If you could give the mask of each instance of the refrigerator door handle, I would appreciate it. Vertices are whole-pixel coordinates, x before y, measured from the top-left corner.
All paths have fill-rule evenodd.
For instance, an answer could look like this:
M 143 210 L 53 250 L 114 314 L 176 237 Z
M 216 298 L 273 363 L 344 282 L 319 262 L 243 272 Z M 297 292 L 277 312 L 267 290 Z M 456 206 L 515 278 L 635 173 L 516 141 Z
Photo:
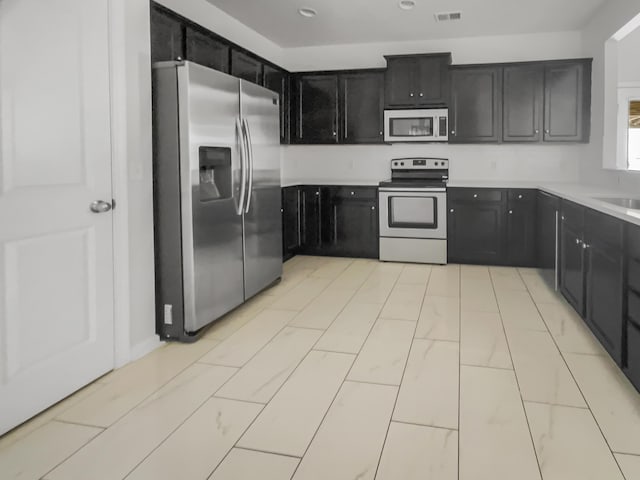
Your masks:
M 254 168 L 253 147 L 249 125 L 247 120 L 243 119 L 244 132 L 247 144 L 248 158 L 248 181 L 247 194 L 245 212 L 246 213 L 250 212 L 249 211 L 253 189 L 253 172 Z
M 244 131 L 239 118 L 236 121 L 236 133 L 240 148 L 241 179 L 240 182 L 240 192 L 238 209 L 236 211 L 239 216 L 243 214 L 244 208 L 246 192 L 247 175 L 246 160 L 247 155 Z

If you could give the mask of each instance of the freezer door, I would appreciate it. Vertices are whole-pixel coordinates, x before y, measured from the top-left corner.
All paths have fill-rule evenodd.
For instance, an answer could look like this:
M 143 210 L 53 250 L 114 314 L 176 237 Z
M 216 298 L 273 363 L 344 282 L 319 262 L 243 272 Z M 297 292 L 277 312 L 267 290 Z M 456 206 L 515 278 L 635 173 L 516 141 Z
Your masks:
M 181 200 L 185 331 L 194 332 L 223 315 L 243 302 L 243 255 L 241 201 L 242 181 L 242 165 L 239 140 L 239 81 L 232 77 L 199 65 L 186 62 L 178 70 Z
M 245 282 L 245 299 L 250 298 L 276 280 L 282 275 L 282 234 L 279 127 L 279 99 L 277 94 L 259 86 L 241 80 L 241 114 L 244 126 L 249 142 L 249 155 L 248 196 L 245 208 L 244 220 Z

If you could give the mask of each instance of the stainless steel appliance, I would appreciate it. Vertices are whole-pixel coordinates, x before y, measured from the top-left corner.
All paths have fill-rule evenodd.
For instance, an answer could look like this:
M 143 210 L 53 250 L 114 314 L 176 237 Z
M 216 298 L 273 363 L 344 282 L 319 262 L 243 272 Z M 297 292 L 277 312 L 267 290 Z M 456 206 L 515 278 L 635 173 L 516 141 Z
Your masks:
M 379 183 L 380 260 L 388 261 L 447 264 L 447 203 L 446 184 L 448 180 L 449 160 L 436 158 L 405 158 L 391 160 L 392 179 Z
M 424 109 L 402 110 L 384 110 L 384 138 L 385 142 L 448 142 L 448 109 Z
M 266 89 L 199 65 L 187 62 L 160 62 L 153 68 L 154 116 L 154 171 L 157 331 L 162 338 L 186 341 L 194 340 L 202 328 L 239 305 L 281 277 L 282 267 L 280 163 L 279 156 L 279 96 Z

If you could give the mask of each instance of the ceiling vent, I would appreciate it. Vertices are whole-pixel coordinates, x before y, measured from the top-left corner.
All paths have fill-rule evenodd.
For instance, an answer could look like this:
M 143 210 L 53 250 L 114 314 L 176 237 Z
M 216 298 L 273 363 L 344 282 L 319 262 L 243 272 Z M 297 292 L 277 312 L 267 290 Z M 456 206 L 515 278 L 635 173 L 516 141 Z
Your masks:
M 446 12 L 438 13 L 434 14 L 436 22 L 441 22 L 456 21 L 461 20 L 462 13 L 459 11 L 455 12 Z

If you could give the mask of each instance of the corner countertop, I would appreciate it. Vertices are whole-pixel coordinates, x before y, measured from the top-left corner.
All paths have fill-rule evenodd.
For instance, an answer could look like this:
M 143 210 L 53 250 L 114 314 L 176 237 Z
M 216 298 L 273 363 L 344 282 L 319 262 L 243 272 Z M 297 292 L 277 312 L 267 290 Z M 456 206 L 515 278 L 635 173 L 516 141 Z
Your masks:
M 614 205 L 603 201 L 599 198 L 614 197 L 619 198 L 640 197 L 636 194 L 617 191 L 606 187 L 568 183 L 538 182 L 504 181 L 450 181 L 448 187 L 486 188 L 534 188 L 573 202 L 603 213 L 640 226 L 640 210 L 636 210 Z

